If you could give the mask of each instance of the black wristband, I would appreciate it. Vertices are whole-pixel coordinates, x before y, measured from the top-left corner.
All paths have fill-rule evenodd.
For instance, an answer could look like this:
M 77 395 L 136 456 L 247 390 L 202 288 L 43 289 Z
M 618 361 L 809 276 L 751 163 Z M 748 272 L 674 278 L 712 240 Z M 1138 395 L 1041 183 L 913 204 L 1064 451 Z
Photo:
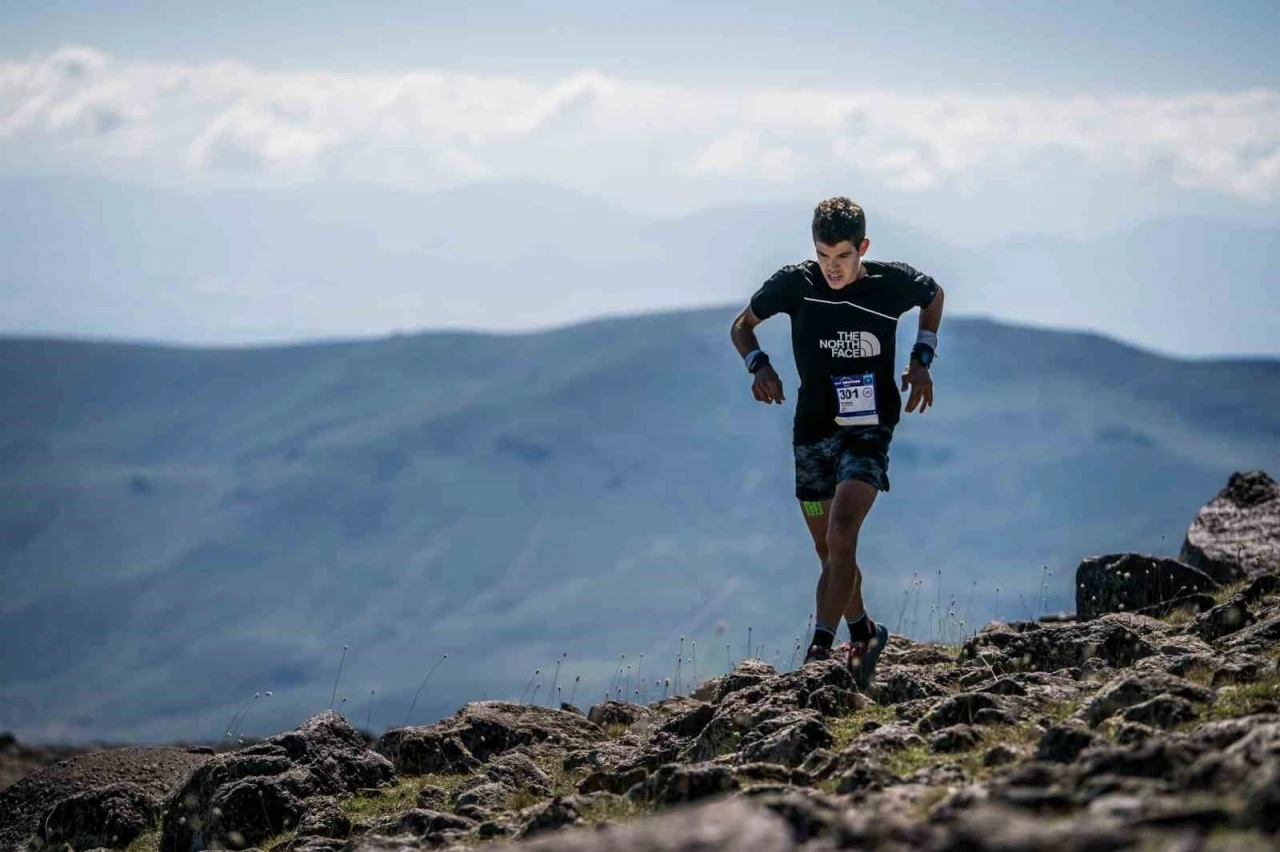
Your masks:
M 763 367 L 770 363 L 768 354 L 764 352 L 759 352 L 752 360 L 748 367 L 748 371 L 753 374 Z
M 910 359 L 915 361 L 927 368 L 931 365 L 935 355 L 934 350 L 926 344 L 917 342 L 913 347 L 911 351 Z

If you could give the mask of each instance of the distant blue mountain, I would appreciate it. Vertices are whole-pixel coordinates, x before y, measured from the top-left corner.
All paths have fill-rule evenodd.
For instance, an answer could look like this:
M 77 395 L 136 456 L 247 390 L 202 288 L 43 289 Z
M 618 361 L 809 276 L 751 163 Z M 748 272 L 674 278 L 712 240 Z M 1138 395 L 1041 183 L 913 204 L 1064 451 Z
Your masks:
M 0 179 L 0 332 L 206 344 L 281 342 L 356 337 L 451 327 L 509 331 L 554 327 L 604 316 L 740 303 L 778 266 L 812 256 L 811 203 L 744 203 L 666 219 L 639 215 L 579 192 L 531 181 L 476 184 L 423 196 L 363 185 L 190 195 L 92 179 L 60 179 Z M 955 246 L 872 212 L 869 221 L 873 258 L 907 260 L 945 283 L 950 315 L 975 315 L 1030 325 L 1091 330 L 1176 356 L 1222 354 L 1279 355 L 1268 303 L 1271 271 L 1280 263 L 1280 242 L 1275 231 L 1180 217 L 1079 243 L 1050 238 L 1022 238 L 985 247 Z
M 584 704 L 601 697 L 620 665 L 645 679 L 674 676 L 683 649 L 682 677 L 707 677 L 753 649 L 785 667 L 811 610 L 818 566 L 792 493 L 790 407 L 756 404 L 727 334 L 734 305 L 594 321 L 539 333 L 435 332 L 284 346 L 208 349 L 31 337 L 0 339 L 0 694 L 30 699 L 34 712 L 11 723 L 22 740 L 218 738 L 238 706 L 256 691 L 274 691 L 254 706 L 245 732 L 277 731 L 328 705 L 343 645 L 349 646 L 338 691 L 352 720 L 364 725 L 371 690 L 374 729 L 401 723 L 422 677 L 448 653 L 414 710 L 413 722 L 435 720 L 475 697 L 519 697 L 538 667 L 539 701 L 548 700 L 558 659 L 560 697 Z M 1082 557 L 1125 549 L 1176 555 L 1188 523 L 1236 469 L 1280 469 L 1280 361 L 1165 359 L 1096 334 L 1045 331 L 983 320 L 948 318 L 935 371 L 938 404 L 925 415 L 905 415 L 891 451 L 891 492 L 876 502 L 859 546 L 871 611 L 893 629 L 949 639 L 990 619 L 1073 607 L 1072 572 Z M 794 400 L 785 319 L 760 327 Z M 487 299 L 488 285 L 473 276 L 452 289 L 462 298 Z M 104 263 L 120 245 L 81 234 Z M 900 353 L 914 336 L 914 318 L 901 323 Z M 154 237 L 127 250 L 144 264 Z M 211 247 L 192 267 L 219 256 Z

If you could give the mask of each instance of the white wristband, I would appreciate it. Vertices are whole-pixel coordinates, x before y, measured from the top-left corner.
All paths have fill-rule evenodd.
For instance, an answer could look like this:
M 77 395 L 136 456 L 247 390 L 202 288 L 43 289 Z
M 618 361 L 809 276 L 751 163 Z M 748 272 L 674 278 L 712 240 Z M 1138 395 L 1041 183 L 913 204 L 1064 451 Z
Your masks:
M 938 347 L 938 337 L 936 333 L 925 329 L 920 329 L 917 334 L 916 343 L 928 345 L 936 354 Z

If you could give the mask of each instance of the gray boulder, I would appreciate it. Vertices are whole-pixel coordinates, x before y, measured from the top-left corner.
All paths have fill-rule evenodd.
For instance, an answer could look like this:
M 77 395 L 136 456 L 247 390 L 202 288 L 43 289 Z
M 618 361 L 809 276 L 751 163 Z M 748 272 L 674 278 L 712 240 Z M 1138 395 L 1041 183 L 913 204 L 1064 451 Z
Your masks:
M 75 755 L 29 774 L 0 790 L 0 850 L 15 849 L 39 830 L 43 820 L 58 803 L 71 796 L 120 783 L 132 783 L 141 786 L 155 802 L 163 802 L 166 797 L 181 787 L 196 769 L 211 759 L 211 755 L 170 747 L 126 747 L 95 750 Z
M 1180 556 L 1183 561 L 1200 569 L 1223 584 L 1280 571 L 1280 486 L 1262 470 L 1245 473 L 1233 473 L 1226 487 L 1198 513 L 1188 531 Z
M 587 748 L 606 739 L 602 728 L 577 714 L 529 704 L 500 701 L 481 701 L 467 704 L 453 716 L 429 726 L 414 726 L 389 730 L 378 742 L 376 751 L 390 759 L 398 771 L 413 774 L 473 772 L 492 757 L 519 746 L 545 743 L 569 750 Z
M 68 843 L 77 848 L 88 846 L 101 846 L 111 848 L 125 848 L 139 835 L 155 826 L 159 816 L 161 803 L 140 785 L 129 782 L 120 782 L 73 795 L 56 804 L 43 821 L 43 836 L 46 843 Z
M 296 828 L 311 808 L 311 798 L 320 796 L 349 797 L 362 788 L 371 788 L 394 781 L 395 773 L 390 761 L 367 748 L 363 737 L 339 714 L 325 710 L 295 730 L 276 735 L 250 747 L 215 756 L 199 768 L 169 802 L 163 817 L 161 849 L 189 852 L 220 846 L 237 848 L 260 843 L 281 832 Z
M 702 805 L 676 809 L 666 814 L 632 825 L 602 829 L 571 829 L 529 842 L 521 847 L 531 852 L 545 852 L 602 852 L 621 849 L 643 852 L 735 852 L 742 849 L 757 852 L 788 852 L 799 847 L 793 840 L 793 831 L 781 817 L 764 808 L 742 801 L 719 801 Z
M 1217 589 L 1219 584 L 1212 576 L 1182 561 L 1133 553 L 1122 553 L 1085 558 L 1076 570 L 1076 608 L 1078 619 L 1091 619 L 1112 612 L 1136 612 L 1170 601 Z

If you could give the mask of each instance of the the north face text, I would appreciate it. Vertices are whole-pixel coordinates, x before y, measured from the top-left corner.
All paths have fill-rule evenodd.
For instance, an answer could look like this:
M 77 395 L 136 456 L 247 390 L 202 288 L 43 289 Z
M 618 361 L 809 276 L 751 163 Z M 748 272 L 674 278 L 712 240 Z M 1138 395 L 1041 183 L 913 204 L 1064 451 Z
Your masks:
M 818 340 L 820 348 L 830 350 L 832 357 L 841 358 L 865 358 L 878 356 L 881 351 L 880 343 L 873 333 L 863 331 L 849 332 L 839 331 L 837 339 Z

